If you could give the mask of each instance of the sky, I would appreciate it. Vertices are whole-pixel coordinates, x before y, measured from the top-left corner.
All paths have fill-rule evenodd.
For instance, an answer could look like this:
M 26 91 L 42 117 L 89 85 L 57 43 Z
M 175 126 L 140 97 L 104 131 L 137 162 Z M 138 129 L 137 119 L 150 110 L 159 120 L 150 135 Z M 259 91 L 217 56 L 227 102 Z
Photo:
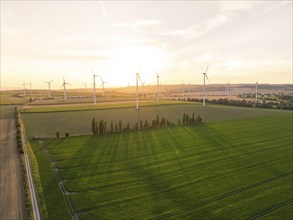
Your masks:
M 142 81 L 148 86 L 156 83 L 155 70 L 160 76 L 161 84 L 180 84 L 184 83 L 203 84 L 203 73 L 209 65 L 207 74 L 211 84 L 222 83 L 268 83 L 292 83 L 292 1 L 135 1 L 9 1 L 1 0 L 1 88 L 21 88 L 24 81 L 32 83 L 32 87 L 40 89 L 48 87 L 44 81 L 52 81 L 51 88 L 60 89 L 64 79 L 71 84 L 68 88 L 83 88 L 87 82 L 87 87 L 93 87 L 92 70 L 108 83 L 107 87 L 135 85 L 135 73 L 139 70 Z M 97 87 L 102 82 L 98 78 Z

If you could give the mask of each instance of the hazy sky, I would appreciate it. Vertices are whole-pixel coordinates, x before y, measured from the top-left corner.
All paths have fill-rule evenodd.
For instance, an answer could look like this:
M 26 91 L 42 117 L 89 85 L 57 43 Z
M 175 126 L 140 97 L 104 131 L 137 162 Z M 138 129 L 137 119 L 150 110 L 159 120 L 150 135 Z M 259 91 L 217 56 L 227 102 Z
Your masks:
M 156 80 L 154 69 L 161 75 L 162 84 L 173 84 L 184 83 L 202 84 L 202 73 L 210 63 L 208 74 L 211 83 L 246 83 L 253 83 L 257 80 L 261 83 L 292 83 L 292 1 L 161 1 L 40 1 L 1 1 L 1 87 L 20 87 L 24 80 L 28 82 L 32 81 L 33 88 L 46 88 L 44 81 L 53 80 L 51 88 L 60 88 L 63 78 L 71 84 L 71 88 L 83 87 L 86 81 L 89 87 L 92 83 L 91 68 L 112 86 L 125 86 L 129 83 L 135 85 L 135 73 L 142 65 L 141 76 L 148 84 L 155 84 Z

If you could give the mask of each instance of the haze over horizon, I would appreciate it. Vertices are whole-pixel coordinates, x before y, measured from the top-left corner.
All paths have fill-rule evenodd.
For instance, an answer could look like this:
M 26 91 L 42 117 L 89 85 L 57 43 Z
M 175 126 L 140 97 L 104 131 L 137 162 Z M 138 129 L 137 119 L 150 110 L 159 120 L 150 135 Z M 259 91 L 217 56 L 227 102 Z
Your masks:
M 86 82 L 89 88 L 92 83 L 91 66 L 97 75 L 102 75 L 104 81 L 109 82 L 108 87 L 135 85 L 135 72 L 142 66 L 141 77 L 148 84 L 156 84 L 155 69 L 161 76 L 162 84 L 182 84 L 182 82 L 194 84 L 202 84 L 202 73 L 210 63 L 208 74 L 211 84 L 224 83 L 251 83 L 292 84 L 292 1 L 187 1 L 183 2 L 175 1 L 89 1 L 85 2 L 77 1 L 1 1 L 1 88 L 20 87 L 23 81 L 32 82 L 32 89 L 46 89 L 48 85 L 43 82 L 53 80 L 51 89 L 59 89 L 62 83 L 63 77 L 73 86 L 69 88 L 82 88 Z M 98 80 L 97 86 L 101 85 Z

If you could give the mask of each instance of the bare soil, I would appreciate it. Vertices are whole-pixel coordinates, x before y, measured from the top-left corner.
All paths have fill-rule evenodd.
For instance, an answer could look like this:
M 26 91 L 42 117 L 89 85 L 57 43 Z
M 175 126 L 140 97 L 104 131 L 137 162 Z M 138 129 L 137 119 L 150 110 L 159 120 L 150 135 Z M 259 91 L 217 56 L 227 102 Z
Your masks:
M 17 147 L 16 142 L 16 132 L 15 125 L 14 112 L 13 107 L 8 108 L 6 106 L 5 110 L 1 109 L 0 128 L 1 133 L 0 136 L 0 202 L 0 219 L 6 219 L 4 220 L 15 219 L 23 219 L 27 218 L 26 208 L 25 210 L 24 184 L 21 165 Z

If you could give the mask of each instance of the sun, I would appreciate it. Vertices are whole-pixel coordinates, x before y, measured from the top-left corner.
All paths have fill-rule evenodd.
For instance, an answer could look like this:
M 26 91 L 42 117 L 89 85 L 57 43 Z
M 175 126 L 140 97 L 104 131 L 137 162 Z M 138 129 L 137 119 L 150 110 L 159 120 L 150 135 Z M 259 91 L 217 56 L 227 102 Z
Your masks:
M 108 75 L 115 84 L 123 86 L 129 84 L 127 83 L 134 84 L 135 82 L 135 73 L 139 70 L 142 80 L 149 84 L 154 83 L 156 79 L 154 71 L 161 70 L 168 65 L 168 58 L 162 49 L 157 47 L 149 46 L 128 46 L 128 47 L 117 49 L 113 55 L 113 58 L 108 62 L 112 63 L 108 66 Z

